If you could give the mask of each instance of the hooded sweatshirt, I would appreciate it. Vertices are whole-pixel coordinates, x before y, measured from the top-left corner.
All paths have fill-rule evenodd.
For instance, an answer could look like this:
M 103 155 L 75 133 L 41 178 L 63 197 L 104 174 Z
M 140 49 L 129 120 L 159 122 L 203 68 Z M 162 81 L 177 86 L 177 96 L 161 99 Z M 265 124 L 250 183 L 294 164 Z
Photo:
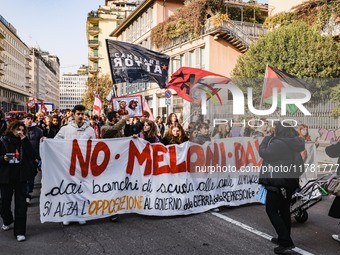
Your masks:
M 93 128 L 92 128 L 88 122 L 84 121 L 81 127 L 79 127 L 76 123 L 72 121 L 67 125 L 62 127 L 54 138 L 55 139 L 96 139 L 96 136 Z

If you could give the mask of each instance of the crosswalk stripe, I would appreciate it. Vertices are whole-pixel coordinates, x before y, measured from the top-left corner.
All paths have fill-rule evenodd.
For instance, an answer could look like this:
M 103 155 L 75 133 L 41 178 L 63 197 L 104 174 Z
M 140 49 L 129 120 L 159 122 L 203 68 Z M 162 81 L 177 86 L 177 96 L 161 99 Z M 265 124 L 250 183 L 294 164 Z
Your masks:
M 211 214 L 217 217 L 230 223 L 240 227 L 246 230 L 264 238 L 268 240 L 271 240 L 272 236 L 269 235 L 265 233 L 255 229 L 245 224 L 230 218 L 222 214 L 214 212 L 211 212 Z M 302 255 L 313 255 L 313 254 L 300 248 L 296 247 L 293 249 L 292 250 Z

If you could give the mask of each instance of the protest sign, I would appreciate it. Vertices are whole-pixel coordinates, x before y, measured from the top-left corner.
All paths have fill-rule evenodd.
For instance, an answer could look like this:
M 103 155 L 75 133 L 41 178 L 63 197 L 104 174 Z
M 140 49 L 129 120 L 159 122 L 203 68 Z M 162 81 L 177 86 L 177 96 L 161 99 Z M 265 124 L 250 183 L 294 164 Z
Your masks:
M 203 146 L 187 142 L 180 145 L 173 145 L 165 146 L 159 143 L 151 144 L 142 139 L 134 138 L 121 138 L 105 140 L 60 140 L 46 139 L 41 143 L 42 171 L 42 186 L 40 200 L 40 216 L 41 222 L 54 222 L 88 220 L 106 217 L 117 214 L 132 213 L 160 216 L 183 215 L 203 212 L 223 205 L 234 206 L 256 202 L 256 196 L 258 177 L 258 173 L 251 168 L 261 166 L 261 160 L 258 154 L 259 141 L 251 138 L 233 138 L 217 140 L 213 143 L 207 143 Z

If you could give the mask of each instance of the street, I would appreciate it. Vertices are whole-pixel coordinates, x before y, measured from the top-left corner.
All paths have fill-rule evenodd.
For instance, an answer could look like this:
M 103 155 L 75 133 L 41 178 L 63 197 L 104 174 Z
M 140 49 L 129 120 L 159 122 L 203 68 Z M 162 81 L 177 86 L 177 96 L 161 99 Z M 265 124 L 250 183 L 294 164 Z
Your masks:
M 264 206 L 257 204 L 252 204 L 236 207 L 222 207 L 219 212 L 207 212 L 190 216 L 164 217 L 150 217 L 133 214 L 122 215 L 117 223 L 112 222 L 108 219 L 89 221 L 86 225 L 80 226 L 77 222 L 65 227 L 60 223 L 40 223 L 39 204 L 40 172 L 36 181 L 33 202 L 28 208 L 27 241 L 19 243 L 14 239 L 12 230 L 7 232 L 1 231 L 0 238 L 0 254 L 134 254 L 274 254 L 272 249 L 276 246 L 268 239 L 276 234 L 266 215 Z M 309 218 L 304 224 L 299 224 L 292 218 L 292 237 L 295 243 L 296 247 L 291 254 L 339 254 L 340 244 L 332 239 L 330 235 L 339 232 L 338 221 L 327 216 L 333 197 L 324 197 L 323 200 L 308 210 Z

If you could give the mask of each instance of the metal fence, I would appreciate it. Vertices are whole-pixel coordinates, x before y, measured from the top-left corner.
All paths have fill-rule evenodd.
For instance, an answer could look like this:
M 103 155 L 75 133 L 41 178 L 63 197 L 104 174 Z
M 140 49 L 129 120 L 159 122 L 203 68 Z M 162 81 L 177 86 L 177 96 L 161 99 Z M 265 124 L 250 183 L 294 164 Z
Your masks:
M 331 116 L 332 111 L 335 107 L 339 106 L 339 102 L 335 102 L 328 100 L 312 103 L 306 104 L 306 107 L 312 115 L 310 116 L 306 116 L 300 111 L 294 114 L 289 114 L 288 112 L 286 116 L 281 116 L 280 109 L 279 109 L 274 113 L 270 115 L 262 116 L 255 116 L 250 113 L 250 114 L 245 113 L 244 117 L 240 115 L 240 119 L 253 117 L 257 119 L 263 118 L 268 119 L 277 119 L 281 120 L 286 119 L 292 119 L 296 120 L 300 124 L 305 124 L 311 129 L 316 129 L 323 128 L 333 130 L 340 129 L 340 117 L 336 118 Z M 207 113 L 205 119 L 213 120 L 216 119 L 223 119 L 230 120 L 236 117 L 232 114 L 233 110 L 232 100 L 227 100 L 222 98 L 223 105 L 214 104 L 210 99 L 207 103 Z M 240 105 L 236 106 L 238 107 L 247 107 Z M 255 106 L 256 109 L 259 109 L 259 106 Z M 196 107 L 195 111 L 196 110 L 201 110 Z M 264 106 L 268 109 L 270 107 Z

